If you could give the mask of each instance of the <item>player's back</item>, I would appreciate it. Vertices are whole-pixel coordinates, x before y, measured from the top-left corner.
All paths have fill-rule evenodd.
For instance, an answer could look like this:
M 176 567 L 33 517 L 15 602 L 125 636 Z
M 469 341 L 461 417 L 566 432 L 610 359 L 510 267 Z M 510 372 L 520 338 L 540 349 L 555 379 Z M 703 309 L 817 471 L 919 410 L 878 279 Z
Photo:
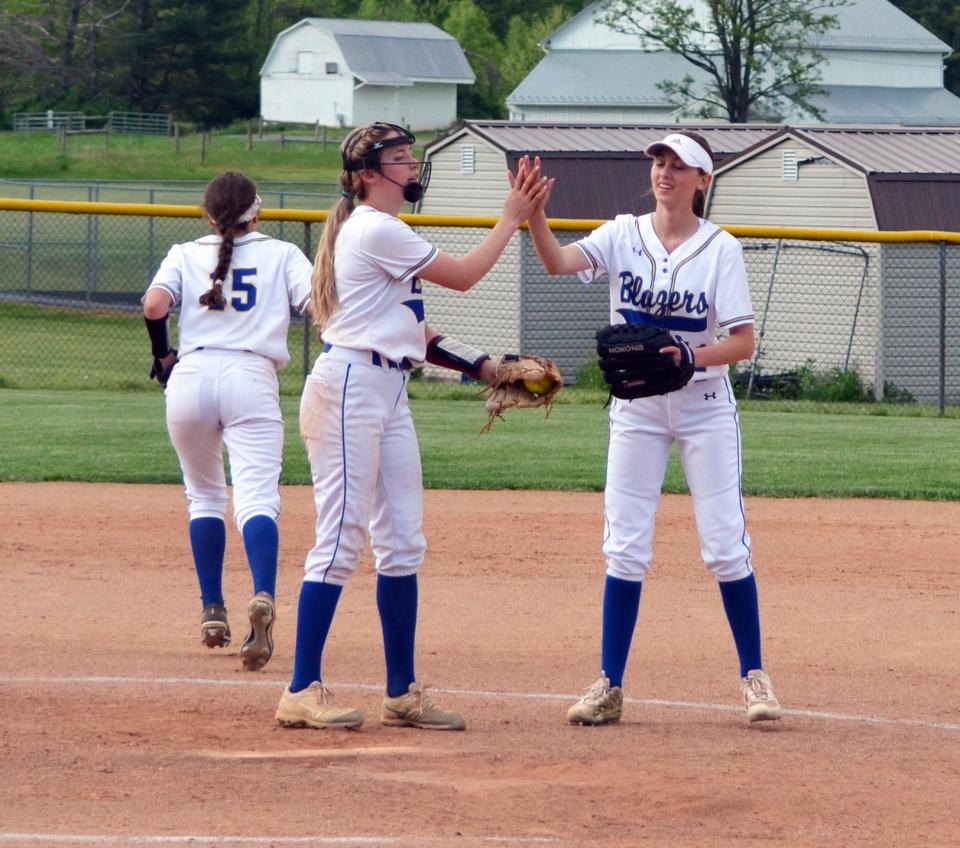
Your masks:
M 178 331 L 181 358 L 199 348 L 249 351 L 271 358 L 279 368 L 288 361 L 287 337 L 291 316 L 291 306 L 299 312 L 309 297 L 312 265 L 295 245 L 252 231 L 237 238 L 223 285 L 223 293 L 226 303 L 222 309 L 212 309 L 200 304 L 199 299 L 212 285 L 211 274 L 217 263 L 221 238 L 212 235 L 172 248 L 154 282 L 168 286 L 175 285 L 179 277 L 179 291 L 175 292 L 180 304 Z

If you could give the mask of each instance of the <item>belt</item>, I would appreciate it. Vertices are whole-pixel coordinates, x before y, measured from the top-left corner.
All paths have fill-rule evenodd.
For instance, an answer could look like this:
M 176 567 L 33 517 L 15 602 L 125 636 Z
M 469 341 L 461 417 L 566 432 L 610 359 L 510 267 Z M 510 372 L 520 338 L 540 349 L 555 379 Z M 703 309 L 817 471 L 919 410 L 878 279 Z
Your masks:
M 377 367 L 402 370 L 411 370 L 414 366 L 406 356 L 399 362 L 390 359 L 375 351 L 354 349 L 324 343 L 323 353 L 339 361 L 350 362 L 373 365 Z

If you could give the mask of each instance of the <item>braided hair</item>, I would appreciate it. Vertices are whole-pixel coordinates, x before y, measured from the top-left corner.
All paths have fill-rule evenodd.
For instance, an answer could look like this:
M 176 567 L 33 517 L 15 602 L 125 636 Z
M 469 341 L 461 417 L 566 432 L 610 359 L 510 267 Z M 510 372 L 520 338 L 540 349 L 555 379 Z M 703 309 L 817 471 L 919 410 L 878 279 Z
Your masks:
M 235 236 L 246 232 L 253 217 L 246 217 L 260 203 L 256 184 L 240 171 L 228 171 L 212 180 L 205 189 L 203 209 L 221 237 L 217 265 L 211 273 L 212 287 L 199 298 L 200 304 L 219 311 L 225 307 L 226 300 L 223 294 L 223 286 L 233 253 Z
M 340 176 L 341 196 L 331 210 L 326 220 L 314 264 L 310 305 L 311 313 L 320 335 L 338 304 L 335 285 L 334 264 L 334 251 L 336 239 L 342 225 L 355 209 L 356 200 L 365 200 L 366 188 L 361 178 L 362 169 L 347 170 L 347 165 L 365 161 L 369 146 L 398 131 L 397 127 L 387 124 L 375 123 L 368 126 L 355 129 L 344 140 L 339 147 L 344 168 Z

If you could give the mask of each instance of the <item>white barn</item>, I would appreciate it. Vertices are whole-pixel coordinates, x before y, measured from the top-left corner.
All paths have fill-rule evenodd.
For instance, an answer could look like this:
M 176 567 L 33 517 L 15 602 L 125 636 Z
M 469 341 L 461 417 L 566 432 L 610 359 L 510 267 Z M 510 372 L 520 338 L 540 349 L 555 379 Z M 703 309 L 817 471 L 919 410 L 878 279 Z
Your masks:
M 429 23 L 307 18 L 279 33 L 261 68 L 261 116 L 265 121 L 317 124 L 330 127 L 359 126 L 379 120 L 400 124 L 414 130 L 441 129 L 456 121 L 457 86 L 473 84 L 476 79 L 459 44 L 453 37 Z
M 839 19 L 839 26 L 808 46 L 822 54 L 820 85 L 825 92 L 810 99 L 822 111 L 824 123 L 874 123 L 913 126 L 960 126 L 960 99 L 943 87 L 943 63 L 953 49 L 886 0 L 851 0 L 850 4 L 830 11 Z M 683 123 L 695 120 L 683 117 L 657 87 L 658 80 L 678 80 L 688 74 L 701 86 L 706 82 L 706 74 L 675 53 L 648 50 L 638 36 L 619 33 L 595 20 L 604 3 L 594 1 L 540 43 L 546 55 L 507 98 L 510 121 L 551 122 Z M 812 118 L 789 110 L 782 118 L 787 123 L 808 121 Z M 700 16 L 705 15 L 706 0 L 690 0 Z

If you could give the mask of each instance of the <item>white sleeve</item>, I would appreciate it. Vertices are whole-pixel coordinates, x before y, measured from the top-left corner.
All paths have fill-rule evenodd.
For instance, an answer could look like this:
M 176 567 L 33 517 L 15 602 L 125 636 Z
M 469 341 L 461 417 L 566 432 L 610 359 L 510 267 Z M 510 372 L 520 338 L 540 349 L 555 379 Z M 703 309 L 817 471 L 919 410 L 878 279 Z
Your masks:
M 723 238 L 721 259 L 718 268 L 714 298 L 718 328 L 726 328 L 754 322 L 754 318 L 749 287 L 741 243 L 732 236 Z
M 614 233 L 615 221 L 608 221 L 595 230 L 586 237 L 574 243 L 586 257 L 590 263 L 590 267 L 577 273 L 579 278 L 583 283 L 590 283 L 608 273 L 607 258 L 613 254 L 611 249 Z
M 301 250 L 294 245 L 290 245 L 288 251 L 285 264 L 285 281 L 290 304 L 299 314 L 303 313 L 311 295 L 313 266 Z
M 372 261 L 391 277 L 403 283 L 415 275 L 433 260 L 440 250 L 425 240 L 403 221 L 392 216 L 383 216 L 366 233 L 364 239 L 364 249 Z
M 182 277 L 183 255 L 180 244 L 175 244 L 170 249 L 161 264 L 148 289 L 156 287 L 162 288 L 170 294 L 173 302 L 174 307 L 181 301 L 183 281 Z

